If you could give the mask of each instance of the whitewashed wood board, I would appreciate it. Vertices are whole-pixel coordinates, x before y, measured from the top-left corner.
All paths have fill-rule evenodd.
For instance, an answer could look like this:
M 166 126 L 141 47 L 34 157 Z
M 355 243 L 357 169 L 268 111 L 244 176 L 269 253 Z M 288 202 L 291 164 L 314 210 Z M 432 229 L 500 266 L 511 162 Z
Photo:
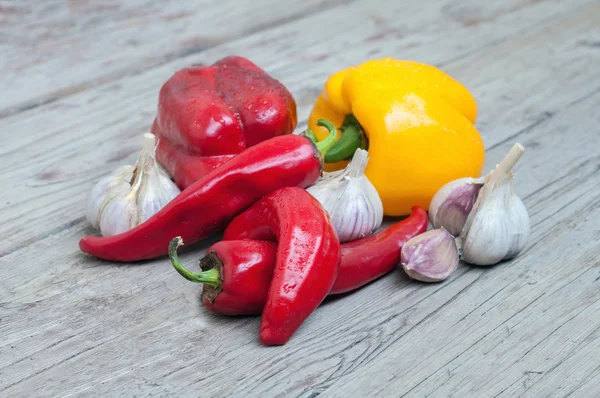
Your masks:
M 0 120 L 0 134 L 13 136 L 1 151 L 3 191 L 1 201 L 0 315 L 0 394 L 8 396 L 167 396 L 440 396 L 597 396 L 600 318 L 598 296 L 600 237 L 600 154 L 590 148 L 600 148 L 599 121 L 600 89 L 597 45 L 600 2 L 511 1 L 492 6 L 475 2 L 447 3 L 428 10 L 423 3 L 383 1 L 373 17 L 350 33 L 331 28 L 338 22 L 375 12 L 365 3 L 357 2 L 176 60 L 133 77 L 119 79 Z M 516 191 L 523 197 L 533 219 L 532 240 L 525 252 L 514 261 L 487 269 L 462 266 L 450 280 L 433 286 L 411 282 L 400 270 L 350 295 L 328 301 L 312 315 L 286 346 L 263 348 L 257 338 L 259 319 L 211 316 L 198 302 L 200 286 L 184 281 L 164 258 L 139 265 L 118 265 L 93 259 L 77 251 L 79 237 L 92 231 L 81 218 L 85 196 L 94 179 L 125 160 L 132 160 L 142 132 L 147 128 L 153 115 L 157 87 L 177 68 L 196 61 L 210 62 L 226 53 L 258 54 L 262 65 L 298 94 L 300 116 L 304 119 L 326 75 L 342 66 L 379 54 L 382 48 L 441 66 L 472 88 L 480 107 L 479 125 L 488 148 L 486 168 L 494 166 L 516 139 L 527 149 L 517 169 Z M 181 257 L 192 268 L 210 241 Z M 401 13 L 412 18 L 396 23 Z
M 276 26 L 301 17 L 309 16 L 335 6 L 343 5 L 352 0 L 279 0 L 275 2 L 266 0 L 207 0 L 190 2 L 145 0 L 130 0 L 126 2 L 44 1 L 18 1 L 2 10 L 3 22 L 0 28 L 0 71 L 0 85 L 3 89 L 3 95 L 0 99 L 0 116 L 35 107 L 113 80 L 141 73 L 150 68 L 222 43 Z

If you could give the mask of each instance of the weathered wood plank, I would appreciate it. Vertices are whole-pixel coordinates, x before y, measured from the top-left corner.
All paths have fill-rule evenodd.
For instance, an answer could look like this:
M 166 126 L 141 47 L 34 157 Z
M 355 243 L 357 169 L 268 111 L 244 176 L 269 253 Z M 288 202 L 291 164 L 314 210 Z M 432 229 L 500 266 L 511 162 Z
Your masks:
M 2 321 L 5 336 L 0 354 L 0 368 L 4 375 L 9 364 L 9 382 L 16 383 L 6 392 L 18 395 L 40 385 L 49 390 L 54 384 L 49 375 L 73 374 L 58 387 L 77 393 L 100 390 L 109 395 L 127 386 L 131 394 L 149 392 L 154 387 L 170 391 L 197 382 L 197 391 L 205 395 L 228 393 L 258 395 L 282 393 L 307 396 L 316 392 L 343 394 L 361 388 L 383 396 L 408 390 L 397 384 L 418 384 L 429 373 L 447 362 L 460 368 L 460 379 L 432 380 L 418 386 L 434 389 L 442 384 L 461 386 L 487 382 L 504 369 L 519 366 L 520 371 L 544 371 L 552 366 L 532 368 L 532 364 L 544 364 L 545 355 L 538 357 L 535 350 L 527 351 L 558 326 L 561 319 L 581 320 L 588 325 L 577 325 L 580 333 L 568 335 L 574 344 L 561 349 L 561 344 L 537 345 L 552 350 L 552 360 L 559 361 L 589 334 L 586 329 L 600 326 L 588 316 L 597 306 L 597 289 L 591 278 L 597 278 L 598 267 L 586 273 L 584 267 L 600 250 L 598 239 L 573 254 L 572 241 L 582 241 L 599 230 L 598 196 L 585 195 L 599 184 L 598 155 L 583 151 L 573 142 L 559 150 L 565 132 L 571 134 L 599 123 L 598 115 L 590 111 L 600 105 L 600 95 L 593 96 L 581 104 L 556 115 L 556 120 L 536 126 L 523 141 L 528 149 L 519 169 L 530 170 L 555 158 L 565 171 L 519 188 L 532 214 L 533 227 L 532 244 L 516 261 L 489 269 L 462 267 L 450 281 L 440 285 L 426 285 L 410 282 L 400 271 L 367 287 L 359 293 L 329 302 L 314 314 L 289 344 L 276 350 L 259 346 L 256 337 L 258 319 L 234 319 L 211 316 L 193 301 L 198 297 L 198 287 L 179 278 L 164 260 L 140 266 L 116 266 L 88 259 L 77 253 L 60 254 L 64 247 L 74 245 L 82 231 L 78 227 L 61 236 L 48 238 L 47 247 L 35 249 L 48 254 L 50 271 L 65 263 L 74 264 L 60 275 L 46 274 L 15 291 L 17 297 L 26 292 L 34 294 L 3 305 L 12 309 Z M 551 201 L 565 210 L 548 214 L 542 211 Z M 496 148 L 489 154 L 492 161 L 500 160 L 505 148 Z M 98 375 L 79 374 L 86 366 L 102 369 Z M 183 259 L 190 267 L 198 253 L 188 253 Z M 22 266 L 35 268 L 36 259 L 24 258 Z M 136 353 L 144 361 L 136 363 L 123 350 Z M 28 356 L 13 358 L 8 346 Z M 598 135 L 589 137 L 590 146 L 600 144 Z M 252 369 L 231 365 L 252 361 Z M 533 363 L 510 363 L 523 356 Z M 443 367 L 435 377 L 445 377 L 447 371 Z M 492 385 L 498 392 L 510 384 Z M 565 130 L 556 127 L 578 120 Z M 500 368 L 494 359 L 507 358 Z M 25 375 L 31 376 L 26 383 L 17 383 Z M 528 142 L 539 140 L 540 146 L 528 146 Z M 442 390 L 437 396 L 448 396 L 449 390 Z M 550 181 L 552 188 L 538 189 Z M 456 389 L 457 397 L 466 392 Z M 165 337 L 178 336 L 175 342 Z M 64 314 L 64 320 L 52 314 Z M 502 352 L 513 346 L 515 351 Z
M 564 10 L 575 6 L 576 2 L 523 3 L 516 12 L 507 12 L 505 2 L 494 12 L 478 7 L 475 0 L 472 7 L 459 8 L 434 2 L 430 5 L 439 9 L 438 20 L 432 20 L 431 8 L 415 3 L 406 4 L 389 0 L 373 11 L 366 3 L 351 4 L 341 11 L 337 9 L 189 57 L 175 61 L 141 75 L 121 80 L 117 83 L 100 87 L 27 113 L 27 117 L 14 116 L 0 121 L 0 132 L 27 132 L 7 141 L 0 153 L 6 165 L 5 172 L 0 178 L 2 185 L 10 188 L 10 197 L 4 197 L 6 191 L 0 192 L 0 219 L 7 221 L 0 224 L 0 253 L 6 253 L 80 222 L 86 194 L 95 180 L 126 161 L 132 162 L 139 147 L 139 136 L 149 128 L 155 111 L 156 98 L 159 87 L 176 69 L 195 62 L 211 62 L 225 54 L 238 53 L 250 57 L 284 82 L 295 95 L 299 105 L 300 120 L 305 120 L 312 104 L 327 75 L 339 68 L 377 55 L 369 54 L 374 50 L 389 48 L 387 54 L 400 54 L 430 63 L 445 64 L 456 57 L 505 39 L 515 34 L 513 23 L 518 22 L 525 28 L 558 15 Z M 589 88 L 588 80 L 596 75 L 577 74 L 579 62 L 563 64 L 563 59 L 551 59 L 559 73 L 547 68 L 539 70 L 543 80 L 554 80 L 566 94 L 545 106 L 533 104 L 527 109 L 521 108 L 519 102 L 485 98 L 490 87 L 502 88 L 501 78 L 481 81 L 479 67 L 469 63 L 473 56 L 456 66 L 449 64 L 444 68 L 467 84 L 477 95 L 481 108 L 502 112 L 511 123 L 524 128 L 561 105 L 568 94 L 576 95 Z M 354 15 L 371 15 L 349 35 L 336 28 Z M 487 117 L 494 112 L 481 112 L 482 132 L 486 141 L 504 137 L 501 132 L 488 133 Z M 413 16 L 400 28 L 404 37 L 389 29 L 394 17 L 406 14 Z M 580 62 L 591 64 L 594 51 L 583 47 L 574 49 Z M 585 38 L 592 24 L 583 20 L 581 27 L 576 27 L 573 36 Z M 550 96 L 555 85 L 544 86 L 537 79 L 535 88 Z M 468 15 L 481 15 L 481 22 L 463 25 L 462 20 Z M 488 61 L 497 73 L 501 72 L 491 54 L 487 51 Z M 525 77 L 519 77 L 518 87 L 528 87 Z M 429 30 L 426 35 L 418 29 L 426 25 Z M 529 97 L 529 93 L 518 92 L 518 96 Z M 53 197 L 51 204 L 45 199 L 49 194 Z M 499 18 L 488 21 L 487 14 Z M 552 43 L 545 42 L 546 48 L 551 48 Z M 522 54 L 532 50 L 528 45 Z M 75 215 L 72 209 L 82 209 Z M 565 37 L 563 46 L 571 39 Z
M 518 168 L 516 190 L 524 197 L 534 224 L 532 242 L 524 254 L 511 263 L 484 270 L 462 266 L 449 282 L 435 286 L 409 282 L 400 271 L 349 296 L 327 302 L 312 316 L 288 345 L 274 349 L 262 347 L 257 342 L 258 318 L 231 319 L 209 315 L 196 303 L 199 287 L 182 280 L 164 259 L 137 266 L 115 265 L 88 258 L 77 251 L 76 243 L 87 227 L 79 222 L 0 259 L 0 389 L 3 395 L 99 395 L 167 393 L 190 395 L 310 396 L 351 394 L 395 396 L 411 389 L 415 397 L 430 392 L 435 396 L 521 392 L 520 384 L 543 396 L 564 383 L 564 374 L 575 375 L 567 386 L 581 395 L 591 391 L 598 374 L 595 359 L 599 321 L 593 317 L 598 298 L 592 267 L 600 249 L 597 187 L 600 157 L 586 148 L 598 148 L 600 137 L 596 133 L 599 99 L 596 70 L 580 66 L 597 62 L 597 54 L 590 48 L 568 46 L 583 39 L 597 26 L 598 8 L 596 3 L 521 35 L 444 66 L 453 74 L 480 72 L 474 91 L 480 101 L 482 129 L 489 147 L 487 166 L 495 164 L 515 139 L 522 141 L 528 149 Z M 78 156 L 72 131 L 68 139 L 59 135 L 63 128 L 39 135 L 57 152 L 74 145 L 60 157 Z M 523 77 L 506 85 L 497 83 L 516 60 L 503 56 L 508 48 L 517 52 Z M 80 159 L 60 169 L 89 179 L 101 161 L 85 153 L 93 164 L 78 172 L 85 163 Z M 102 119 L 114 108 L 98 107 L 94 119 L 64 121 L 70 131 L 90 129 L 87 123 Z M 193 266 L 202 248 L 182 256 L 186 265 Z M 51 119 L 33 112 L 38 128 Z M 558 86 L 564 86 L 562 96 L 545 101 Z M 124 127 L 116 117 L 95 130 L 110 129 L 112 123 Z M 306 80 L 314 93 L 323 77 Z M 40 150 L 32 154 L 35 160 L 52 161 Z M 82 134 L 80 144 L 97 145 L 97 141 Z M 517 100 L 535 91 L 526 108 Z M 50 200 L 72 200 L 47 190 Z M 543 120 L 527 116 L 549 110 L 550 114 Z M 562 50 L 563 58 L 548 53 L 553 45 Z M 135 145 L 133 134 L 120 143 Z M 55 219 L 44 220 L 46 227 L 57 225 Z M 539 82 L 556 78 L 549 88 Z M 291 86 L 302 88 L 300 75 Z M 130 128 L 144 125 L 141 116 Z M 287 76 L 286 65 L 280 65 L 281 76 Z M 573 241 L 584 243 L 573 251 Z M 515 124 L 506 124 L 510 112 Z M 575 369 L 572 358 L 581 360 Z M 68 205 L 82 202 L 82 196 Z
M 134 0 L 125 2 L 49 1 L 33 1 L 15 2 L 4 7 L 0 16 L 0 83 L 4 93 L 0 98 L 0 117 L 54 101 L 92 87 L 129 75 L 142 73 L 147 69 L 185 55 L 199 52 L 221 43 L 279 25 L 297 18 L 307 16 L 341 4 L 347 4 L 352 0 L 310 0 L 302 1 L 234 0 L 182 2 L 177 1 Z

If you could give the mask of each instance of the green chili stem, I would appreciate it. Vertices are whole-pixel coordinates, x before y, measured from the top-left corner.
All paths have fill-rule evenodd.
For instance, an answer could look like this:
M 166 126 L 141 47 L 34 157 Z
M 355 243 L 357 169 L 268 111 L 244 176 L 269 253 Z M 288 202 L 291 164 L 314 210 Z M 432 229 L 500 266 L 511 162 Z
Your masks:
M 318 139 L 316 135 L 312 130 L 308 129 L 304 131 L 304 134 L 315 143 L 318 143 Z
M 183 246 L 183 241 L 181 237 L 176 237 L 170 241 L 168 252 L 171 262 L 177 272 L 185 278 L 190 281 L 209 285 L 215 288 L 218 288 L 220 284 L 219 277 L 219 270 L 215 268 L 205 271 L 195 273 L 190 271 L 184 267 L 181 263 L 176 250 L 181 246 Z
M 319 142 L 316 142 L 316 146 L 319 151 L 324 155 L 335 145 L 337 137 L 337 130 L 334 125 L 330 122 L 324 119 L 320 119 L 315 123 L 319 126 L 327 128 L 329 132 L 329 134 L 326 138 Z

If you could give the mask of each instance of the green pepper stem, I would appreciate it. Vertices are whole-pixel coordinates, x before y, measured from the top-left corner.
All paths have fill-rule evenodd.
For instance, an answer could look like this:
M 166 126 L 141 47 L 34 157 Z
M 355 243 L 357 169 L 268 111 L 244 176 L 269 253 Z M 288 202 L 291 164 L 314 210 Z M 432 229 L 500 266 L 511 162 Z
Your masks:
M 346 129 L 350 127 L 356 127 L 360 130 L 360 124 L 354 115 L 350 113 L 346 115 L 340 128 L 343 132 Z
M 329 132 L 328 136 L 321 141 L 315 143 L 318 150 L 324 155 L 335 145 L 337 138 L 337 130 L 335 126 L 330 122 L 324 119 L 320 119 L 315 123 L 319 126 L 327 128 Z
M 342 133 L 340 138 L 330 150 L 329 150 L 324 159 L 326 163 L 331 163 L 349 159 L 351 159 L 357 149 L 363 147 L 364 134 L 357 120 L 353 114 L 347 114 L 341 127 Z
M 171 262 L 177 272 L 185 278 L 190 281 L 209 285 L 215 288 L 218 288 L 220 284 L 219 277 L 219 270 L 215 268 L 205 271 L 195 273 L 190 271 L 184 267 L 181 263 L 176 250 L 181 246 L 183 246 L 183 241 L 181 237 L 176 237 L 171 240 L 168 251 Z
M 316 135 L 312 130 L 308 129 L 304 131 L 304 134 L 316 144 L 317 142 L 318 144 L 318 139 Z

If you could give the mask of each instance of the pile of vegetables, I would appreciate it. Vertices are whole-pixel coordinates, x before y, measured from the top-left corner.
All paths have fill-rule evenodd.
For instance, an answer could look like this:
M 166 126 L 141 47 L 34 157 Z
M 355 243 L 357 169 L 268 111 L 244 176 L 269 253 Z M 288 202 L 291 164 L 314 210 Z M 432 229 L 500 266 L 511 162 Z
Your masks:
M 514 257 L 525 247 L 529 234 L 529 216 L 521 200 L 513 192 L 511 170 L 524 151 L 517 143 L 495 169 L 482 178 L 484 146 L 474 125 L 477 111 L 475 100 L 464 86 L 437 68 L 415 62 L 390 59 L 372 60 L 331 75 L 310 114 L 308 130 L 294 134 L 297 122 L 296 105 L 290 91 L 257 66 L 242 57 L 227 57 L 212 65 L 187 68 L 177 72 L 161 87 L 157 114 L 150 133 L 145 133 L 143 146 L 135 166 L 122 166 L 93 186 L 88 202 L 86 217 L 102 236 L 84 236 L 79 243 L 82 251 L 105 260 L 132 262 L 168 255 L 176 271 L 190 281 L 203 284 L 202 300 L 207 310 L 226 315 L 261 315 L 260 340 L 267 345 L 284 345 L 327 296 L 353 291 L 401 266 L 409 277 L 426 283 L 446 280 L 457 267 L 460 258 L 474 265 L 490 265 Z M 224 238 L 210 247 L 200 262 L 200 271 L 190 271 L 181 264 L 176 250 L 184 244 L 191 245 L 221 230 Z M 382 229 L 383 216 L 402 217 Z

